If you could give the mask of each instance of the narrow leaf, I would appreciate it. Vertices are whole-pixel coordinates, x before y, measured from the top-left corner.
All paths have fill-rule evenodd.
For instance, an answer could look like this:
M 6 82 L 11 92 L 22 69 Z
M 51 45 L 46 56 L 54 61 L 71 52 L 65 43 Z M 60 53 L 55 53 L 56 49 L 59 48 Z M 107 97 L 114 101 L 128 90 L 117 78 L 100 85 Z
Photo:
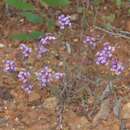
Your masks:
M 38 39 L 39 37 L 44 35 L 44 33 L 39 31 L 33 31 L 30 35 L 30 37 L 33 39 L 31 40 L 35 39 Z
M 10 37 L 12 40 L 26 41 L 31 41 L 37 39 L 45 33 L 38 31 L 34 31 L 30 33 L 25 33 L 15 34 Z
M 34 23 L 35 24 L 39 23 L 43 23 L 43 21 L 42 17 L 39 16 L 39 15 L 29 12 L 23 12 L 22 15 L 23 16 L 30 22 Z
M 17 8 L 15 9 L 26 10 L 34 10 L 34 6 L 30 3 L 28 3 L 24 0 L 6 0 L 6 3 L 10 6 Z
M 45 3 L 49 6 L 54 7 L 65 6 L 69 5 L 70 1 L 68 0 L 41 0 L 41 4 L 44 4 Z
M 26 41 L 30 40 L 30 39 L 27 33 L 19 33 L 21 34 L 16 34 L 11 36 L 11 39 L 16 40 L 22 41 Z

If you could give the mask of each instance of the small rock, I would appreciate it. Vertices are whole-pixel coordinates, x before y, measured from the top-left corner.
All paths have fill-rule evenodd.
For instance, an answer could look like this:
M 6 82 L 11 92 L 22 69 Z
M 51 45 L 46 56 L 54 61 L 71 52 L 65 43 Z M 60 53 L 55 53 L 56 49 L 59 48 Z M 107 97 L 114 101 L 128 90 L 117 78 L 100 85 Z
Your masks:
M 59 66 L 63 66 L 63 62 L 61 62 L 63 61 L 59 62 L 58 66 L 59 64 Z
M 38 94 L 38 93 L 33 91 L 29 96 L 29 102 L 33 102 L 39 100 L 40 98 L 40 94 Z
M 79 17 L 78 14 L 72 14 L 70 17 L 71 21 L 75 21 L 78 20 Z
M 4 48 L 6 46 L 4 44 L 0 43 L 0 48 Z
M 79 42 L 79 39 L 78 38 L 74 38 L 73 41 L 73 42 L 77 43 L 75 42 Z
M 25 20 L 23 18 L 19 20 L 21 22 L 19 23 L 24 23 Z
M 121 112 L 121 118 L 124 119 L 130 119 L 130 103 L 128 103 L 124 105 Z
M 47 98 L 44 102 L 43 104 L 44 108 L 52 110 L 56 110 L 55 109 L 57 105 L 57 101 L 58 102 L 56 98 L 57 97 L 49 97 L 51 98 Z

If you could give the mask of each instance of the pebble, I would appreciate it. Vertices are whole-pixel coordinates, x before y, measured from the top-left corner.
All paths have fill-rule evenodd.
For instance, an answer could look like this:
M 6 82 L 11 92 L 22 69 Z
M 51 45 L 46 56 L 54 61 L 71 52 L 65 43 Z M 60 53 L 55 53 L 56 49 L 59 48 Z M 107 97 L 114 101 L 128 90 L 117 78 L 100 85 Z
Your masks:
M 70 17 L 71 21 L 75 21 L 78 20 L 79 17 L 78 14 L 72 14 Z
M 6 46 L 4 44 L 0 43 L 0 48 L 4 48 Z

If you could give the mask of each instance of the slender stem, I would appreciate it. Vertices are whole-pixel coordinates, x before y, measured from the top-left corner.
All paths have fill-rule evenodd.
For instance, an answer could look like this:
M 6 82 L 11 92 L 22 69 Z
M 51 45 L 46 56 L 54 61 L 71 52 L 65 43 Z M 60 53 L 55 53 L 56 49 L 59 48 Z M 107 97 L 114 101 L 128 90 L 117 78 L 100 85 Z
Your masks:
M 130 37 L 124 34 L 121 34 L 121 32 L 116 32 L 110 31 L 102 27 L 98 26 L 94 26 L 95 29 L 106 32 L 107 33 L 117 37 L 122 37 L 123 38 L 130 39 Z

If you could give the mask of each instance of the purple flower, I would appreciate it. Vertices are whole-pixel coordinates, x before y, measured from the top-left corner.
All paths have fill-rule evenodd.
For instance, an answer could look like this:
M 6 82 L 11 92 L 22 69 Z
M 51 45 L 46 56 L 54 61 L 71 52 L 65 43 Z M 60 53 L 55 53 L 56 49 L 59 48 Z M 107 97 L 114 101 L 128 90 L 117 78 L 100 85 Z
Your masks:
M 52 80 L 52 73 L 50 69 L 47 67 L 49 66 L 45 66 L 40 72 L 36 73 L 37 79 L 40 81 L 41 87 L 46 87 L 48 83 Z
M 86 36 L 84 40 L 83 39 L 83 43 L 84 43 L 91 46 L 91 47 L 95 48 L 96 46 L 96 39 L 95 38 L 90 36 Z
M 11 60 L 7 60 L 3 63 L 5 64 L 4 69 L 5 72 L 15 72 L 16 70 L 16 65 L 14 61 Z
M 123 64 L 116 59 L 112 59 L 111 67 L 111 71 L 115 72 L 116 75 L 119 75 L 123 72 L 124 68 Z
M 39 43 L 41 44 L 39 45 L 46 45 L 50 43 L 51 41 L 56 40 L 56 37 L 49 33 L 47 34 L 43 37 L 41 38 Z
M 49 44 L 56 39 L 56 37 L 49 33 L 44 36 L 45 37 L 40 38 L 40 40 L 37 45 L 37 49 L 38 57 L 40 57 L 48 51 L 48 50 L 45 46 Z
M 105 44 L 104 42 L 104 46 L 103 49 L 99 52 L 97 52 L 96 57 L 96 64 L 101 64 L 108 65 L 109 61 L 112 56 L 112 54 L 115 49 L 115 47 L 110 46 L 110 45 L 107 41 Z
M 55 73 L 51 71 L 52 70 L 47 67 L 49 66 L 45 66 L 41 71 L 36 73 L 36 74 L 38 81 L 40 81 L 41 86 L 42 88 L 47 86 L 47 84 L 50 84 L 48 83 L 54 80 L 61 80 L 59 79 L 63 78 L 64 74 L 60 72 Z
M 31 76 L 30 72 L 26 71 L 20 71 L 18 74 L 18 79 L 24 83 L 27 82 L 28 78 Z
M 47 52 L 48 52 L 48 49 L 41 45 L 40 47 L 39 45 L 37 49 L 38 57 L 40 57 Z
M 29 82 L 27 82 L 25 83 L 20 87 L 27 93 L 30 94 L 32 91 L 33 87 Z
M 32 49 L 28 47 L 28 46 L 24 44 L 20 44 L 20 49 L 21 49 L 24 56 L 24 58 L 28 58 L 29 56 L 32 51 Z
M 72 25 L 70 20 L 70 16 L 66 16 L 63 14 L 59 16 L 58 19 L 58 23 L 60 27 L 60 29 L 65 29 L 65 27 L 71 27 L 71 25 Z
M 54 79 L 59 80 L 63 78 L 64 74 L 65 73 L 57 72 L 53 74 Z

